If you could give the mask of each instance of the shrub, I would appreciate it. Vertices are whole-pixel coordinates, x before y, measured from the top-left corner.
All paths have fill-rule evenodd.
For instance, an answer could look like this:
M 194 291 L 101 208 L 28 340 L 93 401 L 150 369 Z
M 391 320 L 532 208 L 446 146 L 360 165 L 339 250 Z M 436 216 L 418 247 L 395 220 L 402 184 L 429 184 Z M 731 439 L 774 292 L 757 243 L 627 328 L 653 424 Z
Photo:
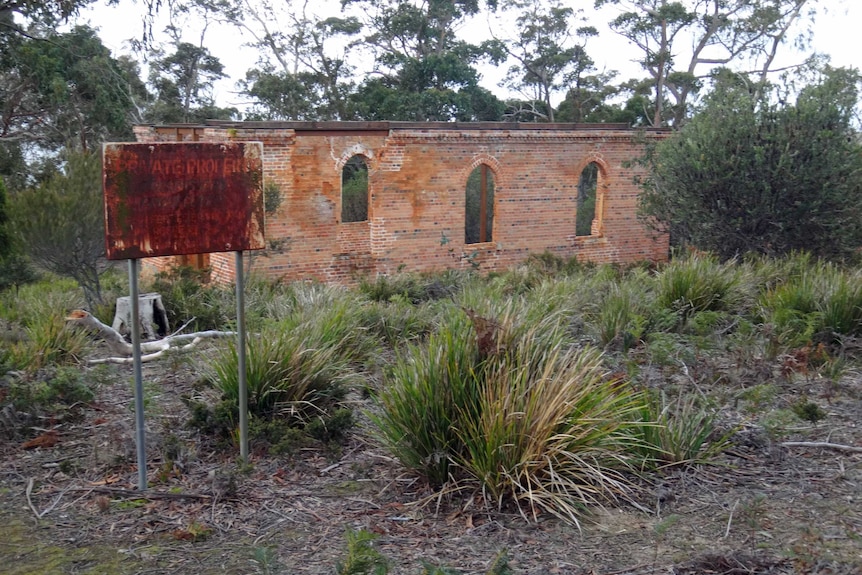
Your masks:
M 804 249 L 823 257 L 838 259 L 853 254 L 862 243 L 862 154 L 854 119 L 858 97 L 859 73 L 854 69 L 823 68 L 817 81 L 799 90 L 795 103 L 787 103 L 770 91 L 754 91 L 736 75 L 724 71 L 716 75 L 714 89 L 705 100 L 703 109 L 675 134 L 661 142 L 648 160 L 650 174 L 639 197 L 642 213 L 667 230 L 676 242 L 688 242 L 700 249 L 712 250 L 725 260 L 751 251 L 774 256 Z

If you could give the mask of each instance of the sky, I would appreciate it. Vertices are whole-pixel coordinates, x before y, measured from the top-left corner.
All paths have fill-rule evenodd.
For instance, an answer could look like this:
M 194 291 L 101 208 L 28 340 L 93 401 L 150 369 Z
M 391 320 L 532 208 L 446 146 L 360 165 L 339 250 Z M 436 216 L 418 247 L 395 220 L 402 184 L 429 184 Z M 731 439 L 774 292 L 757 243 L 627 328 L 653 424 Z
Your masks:
M 862 69 L 862 0 L 820 0 L 818 15 L 813 27 L 812 50 L 829 55 L 833 66 L 852 66 Z M 243 100 L 237 93 L 235 85 L 256 62 L 255 50 L 243 45 L 250 38 L 241 36 L 234 28 L 211 23 L 205 37 L 205 44 L 212 54 L 220 59 L 230 77 L 216 84 L 215 95 L 218 105 L 243 107 Z M 616 70 L 620 72 L 617 81 L 643 75 L 633 61 L 639 54 L 626 40 L 609 29 L 605 23 L 612 19 L 615 9 L 607 7 L 598 12 L 592 9 L 593 0 L 571 0 L 574 6 L 583 8 L 592 25 L 599 29 L 599 36 L 588 41 L 587 52 L 595 61 L 599 71 Z M 127 39 L 141 37 L 141 6 L 129 0 L 119 0 L 119 6 L 107 6 L 100 2 L 82 13 L 79 21 L 86 22 L 97 28 L 104 44 L 111 49 L 115 56 L 130 53 Z M 505 67 L 495 68 L 485 66 L 480 68 L 482 85 L 502 98 L 510 94 L 498 84 L 505 75 Z M 490 37 L 493 24 L 485 16 L 472 20 L 460 30 L 461 36 L 473 41 Z M 802 61 L 806 54 L 794 51 L 786 46 L 782 50 L 778 65 L 791 65 Z M 201 35 L 195 21 L 184 24 L 183 40 L 197 44 Z M 312 5 L 320 7 L 339 5 L 335 0 L 318 0 Z M 167 19 L 155 28 L 156 33 L 167 24 Z

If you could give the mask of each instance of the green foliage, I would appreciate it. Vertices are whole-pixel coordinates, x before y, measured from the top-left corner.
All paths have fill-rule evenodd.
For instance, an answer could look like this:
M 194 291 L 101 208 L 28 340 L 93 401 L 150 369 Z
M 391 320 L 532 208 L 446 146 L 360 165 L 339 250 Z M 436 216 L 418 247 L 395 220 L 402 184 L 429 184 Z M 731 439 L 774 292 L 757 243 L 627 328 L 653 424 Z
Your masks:
M 13 415 L 11 419 L 7 417 L 0 421 L 0 437 L 5 436 L 11 438 L 29 435 L 35 430 L 43 433 L 46 419 L 59 423 L 77 419 L 85 406 L 95 398 L 96 382 L 79 368 L 53 366 L 32 373 L 12 375 L 0 378 L 0 410 Z
M 23 141 L 41 150 L 52 152 L 66 145 L 80 151 L 97 150 L 102 141 L 128 139 L 131 135 L 130 124 L 131 114 L 136 111 L 135 100 L 143 91 L 143 86 L 137 76 L 137 70 L 126 61 L 114 59 L 92 28 L 80 25 L 61 33 L 51 26 L 47 27 L 48 33 L 29 28 L 29 34 L 11 38 L 7 36 L 10 27 L 4 27 L 0 71 L 1 84 L 0 99 L 3 103 L 2 119 L 5 127 L 4 136 L 11 141 Z
M 801 249 L 822 257 L 838 259 L 851 255 L 862 243 L 862 150 L 853 123 L 859 77 L 856 71 L 825 67 L 818 80 L 802 89 L 794 104 L 774 104 L 766 95 L 758 96 L 728 74 L 716 76 L 717 85 L 702 109 L 682 130 L 660 143 L 647 160 L 651 174 L 644 182 L 644 191 L 640 197 L 642 214 L 657 226 L 670 231 L 675 242 L 690 243 L 700 249 L 713 250 L 722 260 L 750 252 L 777 256 Z
M 256 336 L 250 337 L 247 343 L 246 372 L 249 412 L 267 419 L 277 414 L 306 422 L 319 411 L 326 412 L 330 406 L 342 398 L 345 392 L 343 382 L 348 371 L 350 358 L 341 346 L 346 344 L 347 334 L 340 339 L 326 340 L 308 323 L 297 326 L 275 326 Z M 228 401 L 235 403 L 238 399 L 239 381 L 238 356 L 235 344 L 230 344 L 228 348 L 213 359 L 210 365 L 212 382 Z
M 517 13 L 515 20 L 516 37 L 499 42 L 500 49 L 509 55 L 514 63 L 509 67 L 505 81 L 511 89 L 529 95 L 539 106 L 516 107 L 514 120 L 555 122 L 554 109 L 551 103 L 552 95 L 572 85 L 579 85 L 583 76 L 595 70 L 593 61 L 586 53 L 585 45 L 588 39 L 598 34 L 595 28 L 586 25 L 582 10 L 576 10 L 558 1 L 545 4 L 519 0 L 511 0 L 500 5 Z
M 212 93 L 213 82 L 225 77 L 224 65 L 204 47 L 175 39 L 173 43 L 173 52 L 168 54 L 161 50 L 157 50 L 151 55 L 150 66 L 150 82 L 155 89 L 156 99 L 148 112 L 149 120 L 162 123 L 191 122 L 200 122 L 210 118 L 230 120 L 239 115 L 235 108 L 221 108 L 216 106 Z
M 6 187 L 2 178 L 0 178 L 0 292 L 12 286 L 17 286 L 35 280 L 35 275 L 21 252 L 21 248 L 15 241 L 9 220 L 9 210 Z
M 89 340 L 86 334 L 66 326 L 65 316 L 54 313 L 30 319 L 25 325 L 25 337 L 23 341 L 17 342 L 12 345 L 9 352 L 9 361 L 18 369 L 22 369 L 32 372 L 48 366 L 77 364 L 89 346 Z
M 335 571 L 336 575 L 385 575 L 388 571 L 389 562 L 372 544 L 377 536 L 364 530 L 357 531 L 347 530 L 345 536 L 347 540 L 347 556 L 342 560 L 337 562 Z
M 828 414 L 822 407 L 806 398 L 802 398 L 797 402 L 792 405 L 793 412 L 801 419 L 815 424 L 821 420 L 826 418 Z
M 811 341 L 829 343 L 834 343 L 843 336 L 857 337 L 862 335 L 862 275 L 859 270 L 846 270 L 827 261 L 812 262 L 761 295 L 760 302 L 763 318 L 772 325 L 778 342 L 793 347 L 801 346 Z
M 41 185 L 20 192 L 13 197 L 11 204 L 11 224 L 13 232 L 32 260 L 41 267 L 58 275 L 72 278 L 81 286 L 90 309 L 102 302 L 100 275 L 105 268 L 105 244 L 102 190 L 101 157 L 95 154 L 69 152 L 65 157 L 66 163 L 64 171 L 53 174 Z
M 398 358 L 386 375 L 383 389 L 377 399 L 383 411 L 372 416 L 383 441 L 404 466 L 419 474 L 438 487 L 448 480 L 452 453 L 458 453 L 458 441 L 455 428 L 460 414 L 469 409 L 476 409 L 480 383 L 475 372 L 478 361 L 478 351 L 470 325 L 463 313 L 453 313 L 447 317 L 443 328 L 429 336 L 427 344 L 411 344 Z

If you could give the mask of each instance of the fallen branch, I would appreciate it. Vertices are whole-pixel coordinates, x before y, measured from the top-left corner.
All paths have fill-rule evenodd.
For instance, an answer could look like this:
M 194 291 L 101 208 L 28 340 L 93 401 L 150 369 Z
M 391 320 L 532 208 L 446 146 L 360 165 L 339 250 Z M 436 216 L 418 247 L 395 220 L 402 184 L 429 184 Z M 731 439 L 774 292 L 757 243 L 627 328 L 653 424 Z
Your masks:
M 822 448 L 855 453 L 862 453 L 862 447 L 851 446 L 826 442 L 784 442 L 779 445 L 786 447 L 803 447 Z
M 52 510 L 53 510 L 62 498 L 65 493 L 69 490 L 69 488 L 63 489 L 60 494 L 56 497 L 52 504 L 42 511 L 38 511 L 32 502 L 31 496 L 35 483 L 34 479 L 30 477 L 25 493 L 27 502 L 29 507 L 37 518 L 37 520 L 43 517 Z
M 104 363 L 127 364 L 132 363 L 133 348 L 117 330 L 105 324 L 85 310 L 73 310 L 66 319 L 68 322 L 97 333 L 107 344 L 113 353 L 123 357 L 113 357 L 89 360 L 88 364 L 100 364 Z M 232 337 L 236 332 L 211 330 L 185 334 L 178 334 L 188 323 L 175 333 L 160 340 L 141 342 L 142 362 L 151 361 L 160 357 L 167 353 L 187 351 L 193 348 L 204 338 Z M 190 340 L 192 342 L 177 348 L 174 344 Z

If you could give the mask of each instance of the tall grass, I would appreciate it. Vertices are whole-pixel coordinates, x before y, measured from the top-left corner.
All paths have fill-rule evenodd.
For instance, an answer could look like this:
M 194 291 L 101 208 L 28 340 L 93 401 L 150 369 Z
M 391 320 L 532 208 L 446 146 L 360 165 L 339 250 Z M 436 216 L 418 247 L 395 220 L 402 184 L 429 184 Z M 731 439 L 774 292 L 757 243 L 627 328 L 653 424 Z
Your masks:
M 373 418 L 384 444 L 409 468 L 437 487 L 464 488 L 480 491 L 496 507 L 514 503 L 526 517 L 548 512 L 575 522 L 584 506 L 622 493 L 626 486 L 618 471 L 624 464 L 630 435 L 621 430 L 639 412 L 639 396 L 626 386 L 606 381 L 600 353 L 592 349 L 578 350 L 571 347 L 564 315 L 556 314 L 539 323 L 518 324 L 523 303 L 508 303 L 497 317 L 477 319 L 455 309 L 425 344 L 412 344 L 391 369 L 378 399 L 380 410 Z M 491 324 L 493 345 L 480 333 Z
M 628 437 L 621 431 L 639 406 L 638 396 L 627 387 L 607 380 L 600 355 L 595 349 L 567 350 L 562 346 L 547 348 L 528 334 L 498 361 L 489 362 L 482 374 L 483 382 L 477 417 L 465 412 L 459 414 L 457 435 L 465 450 L 453 458 L 460 472 L 460 485 L 472 485 L 498 508 L 512 502 L 524 516 L 536 518 L 539 512 L 547 512 L 576 524 L 587 506 L 609 500 L 627 492 L 626 482 L 618 471 L 625 466 Z
M 359 313 L 346 301 L 340 301 L 314 315 L 299 309 L 289 316 L 265 326 L 260 333 L 250 337 L 247 343 L 246 373 L 250 413 L 267 418 L 277 414 L 302 419 L 330 409 L 345 393 L 344 384 L 354 377 L 356 363 L 361 363 L 367 356 L 373 344 L 359 324 Z M 211 364 L 211 379 L 226 399 L 235 402 L 238 397 L 238 355 L 235 345 L 231 344 Z
M 847 270 L 828 262 L 818 261 L 801 268 L 797 273 L 763 294 L 760 301 L 764 321 L 768 322 L 774 328 L 778 342 L 793 346 L 804 345 L 810 341 L 831 343 L 843 336 L 862 337 L 862 272 Z
M 385 383 L 377 399 L 380 411 L 371 416 L 384 443 L 403 465 L 422 476 L 433 485 L 439 487 L 449 480 L 453 453 L 459 453 L 462 449 L 456 431 L 459 419 L 469 412 L 478 415 L 479 382 L 477 372 L 479 360 L 475 334 L 466 315 L 453 309 L 446 319 L 445 327 L 429 336 L 427 343 L 414 343 L 398 354 L 397 360 L 385 376 Z
M 724 311 L 738 306 L 744 299 L 744 295 L 740 288 L 740 278 L 738 269 L 735 261 L 720 263 L 714 257 L 707 255 L 695 255 L 684 259 L 675 260 L 663 268 L 657 276 L 657 287 L 656 302 L 658 306 L 676 313 L 680 324 L 684 324 L 693 314 L 703 311 Z

